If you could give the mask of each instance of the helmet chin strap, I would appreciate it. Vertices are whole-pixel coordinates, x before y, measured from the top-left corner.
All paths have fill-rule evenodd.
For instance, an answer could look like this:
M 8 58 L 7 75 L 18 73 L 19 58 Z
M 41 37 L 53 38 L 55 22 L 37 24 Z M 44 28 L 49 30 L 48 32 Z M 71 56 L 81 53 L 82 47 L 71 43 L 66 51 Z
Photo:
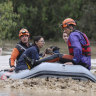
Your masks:
M 70 34 L 74 29 L 73 25 L 72 27 L 68 26 L 69 30 L 70 28 Z
M 70 33 L 71 32 L 74 30 L 70 29 Z

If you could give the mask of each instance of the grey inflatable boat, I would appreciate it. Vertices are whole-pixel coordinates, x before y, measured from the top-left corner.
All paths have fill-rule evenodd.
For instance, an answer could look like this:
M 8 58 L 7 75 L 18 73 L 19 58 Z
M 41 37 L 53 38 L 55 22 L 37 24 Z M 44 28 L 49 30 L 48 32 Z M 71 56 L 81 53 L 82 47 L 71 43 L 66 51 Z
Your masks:
M 80 65 L 68 65 L 57 63 L 52 63 L 44 62 L 46 63 L 41 63 L 41 64 L 35 67 L 30 70 L 24 70 L 17 73 L 13 72 L 10 73 L 9 71 L 9 73 L 5 71 L 2 71 L 0 72 L 0 76 L 1 80 L 3 78 L 18 79 L 31 78 L 37 78 L 35 77 L 44 78 L 49 77 L 64 78 L 68 78 L 70 77 L 77 80 L 90 80 L 94 82 L 96 82 L 96 78 L 89 70 L 84 67 Z

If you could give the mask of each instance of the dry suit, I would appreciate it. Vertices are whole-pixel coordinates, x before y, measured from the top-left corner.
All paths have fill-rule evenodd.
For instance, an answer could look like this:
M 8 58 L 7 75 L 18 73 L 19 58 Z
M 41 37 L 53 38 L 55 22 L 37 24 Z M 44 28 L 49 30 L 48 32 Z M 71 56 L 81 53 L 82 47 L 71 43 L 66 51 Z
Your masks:
M 68 40 L 69 54 L 73 56 L 73 58 L 74 64 L 79 65 L 81 65 L 85 67 L 90 70 L 91 68 L 91 52 L 90 43 L 86 35 L 83 33 L 77 30 L 74 30 L 74 31 L 70 33 Z

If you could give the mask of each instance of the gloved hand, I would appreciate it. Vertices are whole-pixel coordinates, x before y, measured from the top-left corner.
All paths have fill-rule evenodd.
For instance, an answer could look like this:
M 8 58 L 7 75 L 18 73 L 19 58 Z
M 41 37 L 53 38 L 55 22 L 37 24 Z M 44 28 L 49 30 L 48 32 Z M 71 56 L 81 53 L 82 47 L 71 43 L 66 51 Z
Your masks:
M 13 72 L 15 69 L 15 67 L 12 67 L 8 70 L 11 72 Z
M 70 62 L 74 63 L 73 58 L 73 56 L 65 54 L 66 55 L 61 55 L 60 58 L 60 62 L 63 63 Z

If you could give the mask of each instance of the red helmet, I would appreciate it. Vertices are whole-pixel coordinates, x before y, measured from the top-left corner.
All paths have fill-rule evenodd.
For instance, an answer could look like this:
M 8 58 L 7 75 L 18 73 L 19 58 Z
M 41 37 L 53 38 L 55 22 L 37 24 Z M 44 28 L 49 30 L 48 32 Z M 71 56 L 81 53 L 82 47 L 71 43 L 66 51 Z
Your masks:
M 68 27 L 70 24 L 76 26 L 76 22 L 72 19 L 70 18 L 65 19 L 62 23 L 62 28 Z
M 28 35 L 29 36 L 30 35 L 27 29 L 22 28 L 19 32 L 19 37 L 21 37 L 23 35 Z

